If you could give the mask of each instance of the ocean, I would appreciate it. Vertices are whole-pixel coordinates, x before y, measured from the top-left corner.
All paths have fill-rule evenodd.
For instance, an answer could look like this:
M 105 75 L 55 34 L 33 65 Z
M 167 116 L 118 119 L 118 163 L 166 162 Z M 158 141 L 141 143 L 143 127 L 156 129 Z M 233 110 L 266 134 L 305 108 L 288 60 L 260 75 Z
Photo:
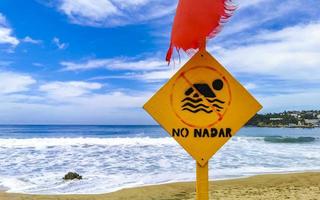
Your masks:
M 154 184 L 195 180 L 195 161 L 159 126 L 30 126 L 13 126 L 0 126 L 0 188 L 7 188 L 8 192 L 35 194 L 91 194 L 111 192 L 124 188 Z M 320 129 L 257 128 L 244 128 L 227 143 L 211 160 L 209 164 L 210 171 L 209 175 L 212 180 L 236 178 L 269 173 L 280 173 L 310 171 L 320 171 Z M 70 171 L 74 171 L 83 176 L 83 180 L 71 181 L 63 181 L 63 176 Z

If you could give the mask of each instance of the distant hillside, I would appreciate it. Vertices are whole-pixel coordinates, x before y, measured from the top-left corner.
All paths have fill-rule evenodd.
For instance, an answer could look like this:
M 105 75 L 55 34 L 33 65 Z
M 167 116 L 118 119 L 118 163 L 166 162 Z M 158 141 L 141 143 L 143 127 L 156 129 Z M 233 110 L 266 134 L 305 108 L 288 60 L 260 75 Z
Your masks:
M 248 126 L 267 127 L 293 127 L 291 128 L 298 127 L 307 128 L 320 127 L 320 110 L 310 110 L 308 111 L 287 111 L 279 113 L 275 113 L 259 114 L 255 115 L 246 125 Z

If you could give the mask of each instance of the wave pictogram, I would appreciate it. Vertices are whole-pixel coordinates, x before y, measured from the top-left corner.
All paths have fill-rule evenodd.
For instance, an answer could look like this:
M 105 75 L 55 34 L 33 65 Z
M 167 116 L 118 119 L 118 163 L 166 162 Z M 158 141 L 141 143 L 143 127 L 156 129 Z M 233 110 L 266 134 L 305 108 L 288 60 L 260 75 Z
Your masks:
M 206 113 L 210 113 L 214 111 L 210 110 L 207 110 L 202 108 L 194 110 L 188 108 L 184 108 L 181 110 L 187 110 L 193 113 L 196 113 L 202 111 Z
M 222 107 L 217 104 L 213 104 L 212 107 L 217 107 L 215 108 L 223 109 L 223 107 Z
M 211 100 L 207 98 L 207 100 L 211 103 L 217 102 L 222 104 L 226 103 L 225 102 L 218 99 L 215 99 Z
M 188 102 L 186 103 L 182 106 L 182 108 L 186 107 L 190 107 L 195 108 L 202 107 L 206 109 L 207 108 L 208 108 L 210 107 L 203 104 L 199 104 L 195 105 L 189 102 Z
M 187 97 L 180 101 L 184 104 L 182 106 L 182 110 L 186 110 L 192 112 L 192 113 L 196 113 L 201 111 L 206 113 L 210 113 L 214 111 L 212 110 L 220 112 L 223 108 L 223 106 L 219 104 L 224 104 L 225 102 L 216 98 L 214 99 L 212 99 L 206 98 L 207 103 L 210 103 L 210 105 L 206 105 L 200 102 L 203 102 L 203 99 L 199 98 L 195 98 Z
M 201 111 L 206 113 L 210 113 L 214 111 L 219 112 L 224 109 L 222 105 L 226 102 L 221 100 L 217 98 L 218 92 L 222 90 L 224 84 L 222 80 L 221 79 L 217 79 L 212 82 L 212 87 L 208 84 L 204 83 L 196 83 L 189 87 L 185 92 L 186 97 L 181 101 L 183 103 L 182 108 L 182 110 L 191 111 L 189 112 L 196 113 Z
M 181 101 L 181 102 L 190 101 L 193 103 L 198 103 L 204 100 L 200 99 L 202 98 L 193 99 L 189 97 L 186 97 L 186 98 Z
M 181 102 L 185 104 L 182 105 L 182 110 L 185 110 L 190 112 L 195 113 L 202 111 L 202 112 L 209 113 L 213 112 L 210 106 L 206 105 L 200 102 L 203 102 L 203 99 L 196 96 L 195 98 L 188 97 L 184 98 Z

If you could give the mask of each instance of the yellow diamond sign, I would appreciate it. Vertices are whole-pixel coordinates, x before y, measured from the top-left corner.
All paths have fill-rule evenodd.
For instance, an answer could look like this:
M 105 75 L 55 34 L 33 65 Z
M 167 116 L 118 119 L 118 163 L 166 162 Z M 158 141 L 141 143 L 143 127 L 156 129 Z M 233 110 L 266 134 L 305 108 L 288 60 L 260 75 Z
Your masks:
M 144 105 L 144 109 L 197 161 L 201 166 L 205 165 L 212 156 L 252 117 L 259 111 L 262 107 L 255 99 L 233 76 L 206 51 L 199 51 Z

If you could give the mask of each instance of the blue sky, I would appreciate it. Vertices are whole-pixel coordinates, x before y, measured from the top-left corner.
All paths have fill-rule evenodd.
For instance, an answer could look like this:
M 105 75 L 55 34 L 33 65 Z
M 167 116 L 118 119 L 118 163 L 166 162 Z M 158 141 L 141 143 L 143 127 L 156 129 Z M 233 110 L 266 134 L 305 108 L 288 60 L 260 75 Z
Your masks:
M 165 54 L 168 47 L 171 26 L 176 6 L 176 0 L 31 0 L 27 1 L 9 0 L 0 0 L 0 124 L 154 124 L 154 122 L 141 108 L 145 101 L 170 78 L 190 56 L 183 54 L 181 63 L 176 62 L 168 67 L 164 60 Z M 219 35 L 208 43 L 208 49 L 264 106 L 263 112 L 274 112 L 286 110 L 320 109 L 320 3 L 316 0 L 236 0 L 238 9 Z

